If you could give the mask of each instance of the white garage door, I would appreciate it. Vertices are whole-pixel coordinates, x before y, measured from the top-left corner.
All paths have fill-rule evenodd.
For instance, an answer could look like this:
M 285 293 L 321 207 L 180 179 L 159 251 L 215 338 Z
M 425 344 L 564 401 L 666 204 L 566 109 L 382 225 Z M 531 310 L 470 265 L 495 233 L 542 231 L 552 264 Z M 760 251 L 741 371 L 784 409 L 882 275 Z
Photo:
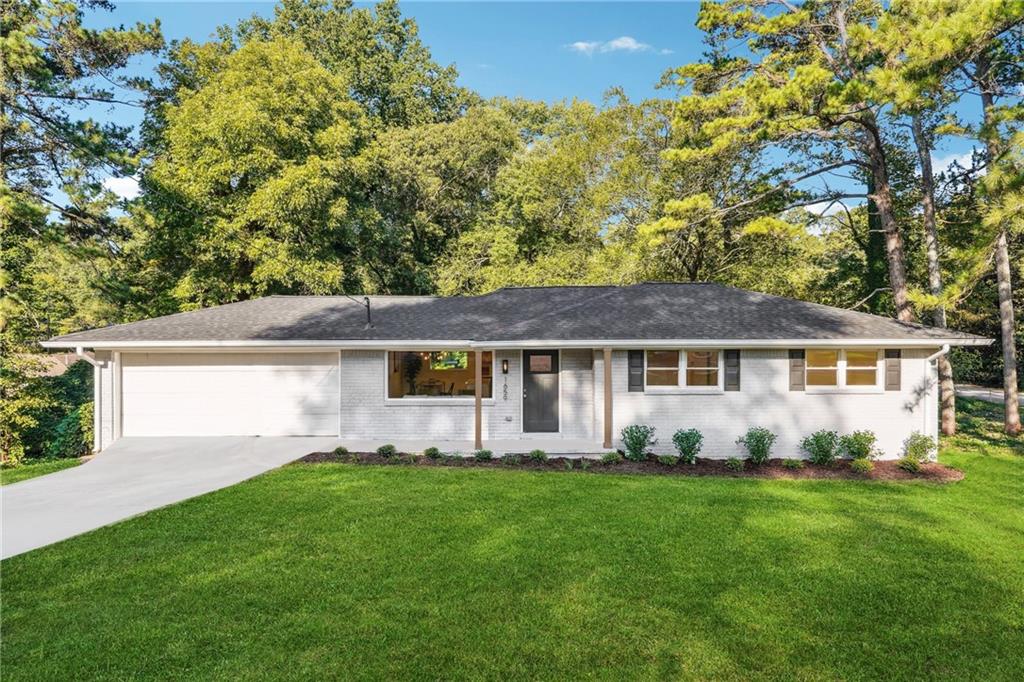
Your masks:
M 122 428 L 124 436 L 299 435 L 335 435 L 338 429 L 339 389 L 338 354 L 328 353 L 123 353 L 122 358 Z

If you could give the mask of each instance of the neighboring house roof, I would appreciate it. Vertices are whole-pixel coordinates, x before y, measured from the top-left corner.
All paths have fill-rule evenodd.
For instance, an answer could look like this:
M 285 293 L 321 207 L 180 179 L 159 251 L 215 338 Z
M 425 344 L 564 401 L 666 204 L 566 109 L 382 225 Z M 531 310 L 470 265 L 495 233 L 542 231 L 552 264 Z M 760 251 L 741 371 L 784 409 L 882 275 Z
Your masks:
M 273 296 L 65 335 L 43 344 L 51 347 L 125 345 L 228 345 L 234 341 L 252 345 L 353 343 L 423 341 L 469 342 L 473 344 L 522 345 L 526 342 L 657 341 L 726 341 L 749 342 L 797 340 L 874 340 L 905 341 L 917 345 L 949 343 L 971 345 L 991 343 L 985 338 L 949 330 L 899 322 L 894 319 L 709 283 L 645 283 L 628 286 L 583 286 L 504 288 L 481 296 L 443 297 L 409 296 L 370 296 L 373 327 L 366 327 L 366 309 L 356 301 L 344 296 Z

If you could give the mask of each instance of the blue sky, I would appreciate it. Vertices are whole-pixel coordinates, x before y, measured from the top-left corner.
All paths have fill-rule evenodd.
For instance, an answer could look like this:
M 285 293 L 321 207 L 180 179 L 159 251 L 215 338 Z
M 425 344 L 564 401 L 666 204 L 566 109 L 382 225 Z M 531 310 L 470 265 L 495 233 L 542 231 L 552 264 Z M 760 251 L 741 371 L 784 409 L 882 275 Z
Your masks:
M 655 88 L 665 70 L 699 59 L 703 50 L 700 33 L 694 25 L 699 2 L 436 2 L 422 0 L 402 3 L 403 13 L 416 19 L 422 38 L 440 64 L 456 64 L 462 84 L 485 96 L 516 96 L 550 101 L 577 98 L 599 103 L 609 87 L 621 86 L 632 100 L 671 94 Z M 90 15 L 92 25 L 105 26 L 160 19 L 165 38 L 206 40 L 219 25 L 232 24 L 255 13 L 272 15 L 274 2 L 146 2 L 118 0 L 114 11 Z M 938 167 L 969 154 L 969 143 L 951 140 L 935 153 Z M 125 123 L 137 123 L 139 111 L 122 109 L 100 115 Z M 134 65 L 138 73 L 151 72 L 152 59 Z M 126 181 L 111 188 L 130 192 L 133 183 Z
M 702 48 L 694 23 L 699 6 L 697 2 L 620 3 L 616 2 L 403 2 L 403 13 L 416 19 L 422 38 L 440 64 L 454 63 L 460 72 L 460 82 L 487 97 L 500 95 L 549 100 L 577 97 L 597 102 L 610 86 L 623 86 L 632 99 L 651 97 L 664 70 L 699 58 Z M 207 39 L 217 27 L 257 13 L 271 15 L 274 2 L 118 2 L 114 13 L 98 12 L 92 21 L 96 26 L 160 19 L 166 39 Z

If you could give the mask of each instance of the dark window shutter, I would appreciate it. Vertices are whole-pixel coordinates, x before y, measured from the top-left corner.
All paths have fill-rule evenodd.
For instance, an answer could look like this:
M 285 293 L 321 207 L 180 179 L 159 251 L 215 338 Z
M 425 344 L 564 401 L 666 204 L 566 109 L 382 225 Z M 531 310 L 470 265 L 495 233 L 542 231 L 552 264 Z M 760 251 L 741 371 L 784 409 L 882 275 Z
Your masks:
M 643 392 L 644 388 L 644 351 L 640 350 L 628 350 L 628 392 Z
M 740 350 L 724 350 L 725 379 L 724 384 L 724 390 L 729 391 L 740 391 Z
M 901 390 L 901 351 L 898 349 L 885 349 L 885 391 L 897 391 Z
M 790 391 L 801 391 L 805 390 L 805 350 L 789 350 L 789 385 Z

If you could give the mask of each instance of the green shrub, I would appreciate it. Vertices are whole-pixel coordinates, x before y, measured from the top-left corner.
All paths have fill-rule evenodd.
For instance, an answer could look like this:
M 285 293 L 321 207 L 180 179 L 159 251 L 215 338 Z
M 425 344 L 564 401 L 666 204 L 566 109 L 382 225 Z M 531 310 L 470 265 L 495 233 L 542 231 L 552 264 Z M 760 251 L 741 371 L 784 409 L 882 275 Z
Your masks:
M 745 465 L 744 460 L 735 457 L 731 457 L 726 460 L 725 464 L 726 468 L 732 471 L 738 472 L 743 470 Z
M 918 432 L 914 432 L 903 442 L 903 452 L 905 457 L 910 457 L 920 462 L 930 461 L 933 457 L 936 450 L 936 443 L 932 438 Z
M 851 461 L 850 465 L 850 469 L 854 472 L 859 474 L 866 475 L 873 471 L 875 465 L 872 461 L 866 458 L 859 458 Z
M 564 458 L 564 465 L 565 469 L 570 470 L 574 469 L 574 464 L 572 459 L 570 459 L 566 458 L 565 460 Z
M 332 451 L 336 456 L 343 457 L 349 454 L 349 450 L 344 446 L 338 446 Z
M 634 461 L 643 461 L 649 449 L 657 442 L 654 436 L 656 429 L 651 426 L 643 424 L 633 424 L 623 428 L 620 435 L 623 442 L 627 458 Z
M 376 453 L 381 456 L 388 458 L 393 457 L 397 452 L 397 448 L 392 444 L 386 444 L 377 448 Z
M 745 435 L 737 439 L 737 444 L 742 444 L 747 449 L 750 462 L 756 465 L 760 465 L 765 463 L 769 460 L 771 449 L 777 437 L 775 434 L 768 429 L 761 427 L 751 427 Z
M 680 461 L 679 457 L 672 455 L 659 455 L 656 460 L 661 464 L 667 466 L 674 466 Z
M 91 409 L 92 402 L 84 404 L 69 412 L 57 423 L 52 437 L 46 445 L 45 456 L 55 458 L 66 458 L 79 457 L 91 453 L 92 443 L 91 428 L 92 424 Z M 84 418 L 82 412 L 86 405 L 90 406 L 87 416 L 89 425 L 88 433 L 83 427 Z
M 506 465 L 511 466 L 515 466 L 521 464 L 522 460 L 522 456 L 517 453 L 506 453 L 501 456 L 501 462 Z
M 782 464 L 786 469 L 796 470 L 805 468 L 805 462 L 800 459 L 790 458 L 783 460 Z
M 921 472 L 921 464 L 919 460 L 914 457 L 905 455 L 898 460 L 897 465 L 900 468 L 908 472 L 915 474 Z
M 592 463 L 589 459 L 585 457 L 581 457 L 579 461 L 579 468 L 585 471 L 589 469 Z
M 617 464 L 623 461 L 623 457 L 619 452 L 615 451 L 610 451 L 601 456 L 601 462 L 606 465 Z
M 808 453 L 811 462 L 818 465 L 831 465 L 835 462 L 839 441 L 838 432 L 826 430 L 820 430 L 815 432 L 801 441 L 801 448 Z
M 702 447 L 703 438 L 701 432 L 696 429 L 688 429 L 684 430 L 680 429 L 673 434 L 672 440 L 679 454 L 680 460 L 687 464 L 694 464 L 699 453 Z
M 543 450 L 539 449 L 534 449 L 529 453 L 529 457 L 532 461 L 537 462 L 543 462 L 547 461 L 548 457 L 547 453 Z
M 440 459 L 443 453 L 436 447 L 432 446 L 427 448 L 423 452 L 424 456 L 430 459 L 435 460 Z
M 490 461 L 493 457 L 493 453 L 491 450 L 483 449 L 479 449 L 474 452 L 474 459 L 478 461 Z
M 878 453 L 876 446 L 877 437 L 871 430 L 861 430 L 842 436 L 839 443 L 839 448 L 844 457 L 851 459 L 874 459 Z

